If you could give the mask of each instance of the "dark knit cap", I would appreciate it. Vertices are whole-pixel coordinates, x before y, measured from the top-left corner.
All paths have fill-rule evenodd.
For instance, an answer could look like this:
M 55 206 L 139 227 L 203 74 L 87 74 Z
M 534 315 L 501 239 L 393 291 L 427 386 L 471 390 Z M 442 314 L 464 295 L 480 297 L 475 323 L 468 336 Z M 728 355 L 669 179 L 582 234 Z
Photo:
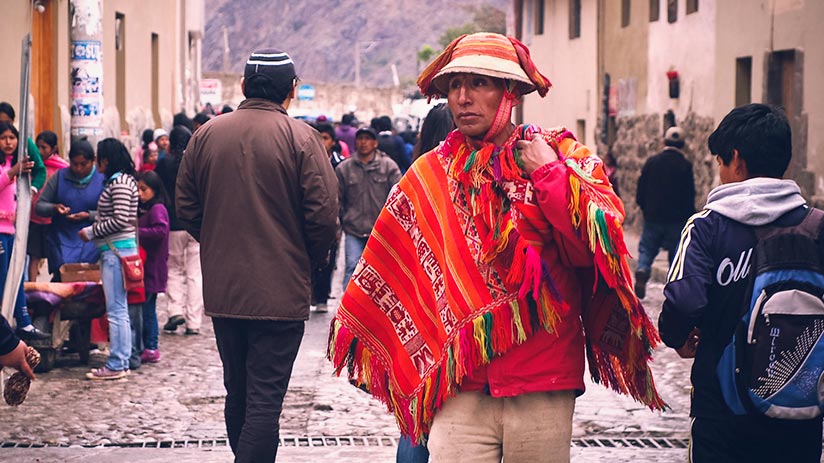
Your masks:
M 244 73 L 244 77 L 247 81 L 258 78 L 265 78 L 274 89 L 288 88 L 296 77 L 296 73 L 293 61 L 287 53 L 276 49 L 262 49 L 252 53 L 246 63 Z

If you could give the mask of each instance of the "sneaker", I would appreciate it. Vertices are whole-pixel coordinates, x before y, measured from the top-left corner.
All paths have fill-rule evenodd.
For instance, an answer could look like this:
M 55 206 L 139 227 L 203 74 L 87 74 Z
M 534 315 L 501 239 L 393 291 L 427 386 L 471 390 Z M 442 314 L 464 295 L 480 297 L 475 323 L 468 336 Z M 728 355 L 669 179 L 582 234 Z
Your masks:
M 161 358 L 159 350 L 155 349 L 147 349 L 142 352 L 141 357 L 141 361 L 144 363 L 157 363 Z
M 175 332 L 177 329 L 177 327 L 185 323 L 184 318 L 180 315 L 172 315 L 168 320 L 163 326 L 163 330 L 169 332 Z
M 86 378 L 92 380 L 115 380 L 124 378 L 129 375 L 129 370 L 124 370 L 116 371 L 108 369 L 105 365 L 103 367 L 96 369 L 90 370 L 92 371 L 86 374 Z
M 643 299 L 645 296 L 646 284 L 649 279 L 650 274 L 649 271 L 643 270 L 637 270 L 635 273 L 636 280 L 635 284 L 634 289 L 636 295 L 639 299 Z
M 185 331 L 185 335 L 198 335 L 200 334 L 198 329 L 193 329 L 187 328 Z
M 315 305 L 315 312 L 320 313 L 326 313 L 328 312 L 328 308 L 327 303 L 320 303 Z

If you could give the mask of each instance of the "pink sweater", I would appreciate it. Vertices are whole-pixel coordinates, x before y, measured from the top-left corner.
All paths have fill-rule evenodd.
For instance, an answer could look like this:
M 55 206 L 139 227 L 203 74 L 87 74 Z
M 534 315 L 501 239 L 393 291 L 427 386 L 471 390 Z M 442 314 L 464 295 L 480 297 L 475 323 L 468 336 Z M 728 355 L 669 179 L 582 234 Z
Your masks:
M 16 191 L 16 183 L 8 177 L 7 172 L 11 167 L 12 157 L 8 156 L 4 165 L 0 165 L 0 233 L 11 234 L 15 233 L 16 199 L 15 195 Z

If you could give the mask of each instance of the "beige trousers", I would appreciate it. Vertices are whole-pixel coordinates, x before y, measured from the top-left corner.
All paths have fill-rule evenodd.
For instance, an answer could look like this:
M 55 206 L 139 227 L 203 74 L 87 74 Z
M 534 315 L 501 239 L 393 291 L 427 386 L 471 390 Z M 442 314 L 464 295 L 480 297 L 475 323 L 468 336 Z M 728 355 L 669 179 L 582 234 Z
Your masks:
M 204 308 L 203 301 L 202 280 L 199 243 L 185 231 L 171 231 L 169 238 L 168 278 L 166 297 L 168 301 L 167 311 L 169 316 L 180 315 L 184 317 L 187 329 L 200 330 Z
M 570 459 L 570 445 L 575 397 L 574 390 L 526 394 L 514 397 L 494 398 L 480 392 L 464 392 L 446 400 L 443 408 L 436 413 L 427 444 L 433 463 L 499 463 L 503 457 L 504 463 L 568 463 Z

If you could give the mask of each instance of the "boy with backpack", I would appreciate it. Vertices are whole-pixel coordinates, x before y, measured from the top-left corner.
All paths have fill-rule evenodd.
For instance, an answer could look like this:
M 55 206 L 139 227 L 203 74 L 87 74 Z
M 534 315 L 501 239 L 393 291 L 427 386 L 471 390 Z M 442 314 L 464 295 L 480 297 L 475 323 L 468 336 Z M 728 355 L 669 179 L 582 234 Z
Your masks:
M 690 461 L 695 463 L 718 462 L 820 462 L 822 447 L 822 405 L 824 401 L 824 342 L 821 337 L 824 331 L 824 247 L 821 236 L 824 214 L 807 206 L 795 181 L 782 179 L 791 159 L 791 130 L 782 110 L 762 104 L 752 104 L 732 109 L 708 139 L 709 148 L 719 164 L 721 185 L 709 193 L 706 206 L 687 221 L 664 291 L 665 300 L 658 324 L 662 340 L 685 358 L 695 358 L 691 375 L 692 384 Z

